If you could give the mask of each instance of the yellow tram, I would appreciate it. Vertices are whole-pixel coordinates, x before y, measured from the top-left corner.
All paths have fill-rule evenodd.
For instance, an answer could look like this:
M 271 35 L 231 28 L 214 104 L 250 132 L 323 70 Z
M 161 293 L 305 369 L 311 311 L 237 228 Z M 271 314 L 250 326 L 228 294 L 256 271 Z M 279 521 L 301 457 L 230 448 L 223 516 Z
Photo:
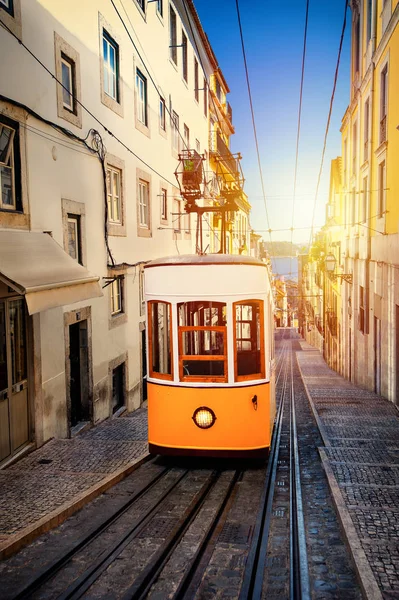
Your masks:
M 226 457 L 263 457 L 268 455 L 275 414 L 273 300 L 267 265 L 249 256 L 212 254 L 206 255 L 183 255 L 155 260 L 145 265 L 145 296 L 147 308 L 148 388 L 148 421 L 149 449 L 151 454 Z

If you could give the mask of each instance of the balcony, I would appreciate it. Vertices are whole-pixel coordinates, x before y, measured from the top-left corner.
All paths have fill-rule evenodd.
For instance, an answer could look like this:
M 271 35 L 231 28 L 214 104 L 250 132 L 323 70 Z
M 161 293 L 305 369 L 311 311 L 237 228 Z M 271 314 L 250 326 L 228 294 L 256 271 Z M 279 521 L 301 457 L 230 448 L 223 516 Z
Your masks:
M 239 176 L 239 172 L 237 162 L 237 160 L 230 151 L 228 147 L 223 140 L 221 136 L 217 133 L 216 146 L 216 151 L 219 155 L 221 161 L 225 167 L 235 178 Z

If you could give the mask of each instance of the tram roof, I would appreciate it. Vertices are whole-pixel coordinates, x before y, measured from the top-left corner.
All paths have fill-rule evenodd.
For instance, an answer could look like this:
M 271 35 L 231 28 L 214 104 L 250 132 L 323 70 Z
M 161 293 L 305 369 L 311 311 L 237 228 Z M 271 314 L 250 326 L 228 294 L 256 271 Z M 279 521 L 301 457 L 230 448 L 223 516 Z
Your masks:
M 265 263 L 260 260 L 250 256 L 242 255 L 220 254 L 215 253 L 213 254 L 200 255 L 192 254 L 180 255 L 163 257 L 158 259 L 153 260 L 145 265 L 145 268 L 164 266 L 207 265 L 252 265 L 256 266 L 267 267 L 266 263 Z

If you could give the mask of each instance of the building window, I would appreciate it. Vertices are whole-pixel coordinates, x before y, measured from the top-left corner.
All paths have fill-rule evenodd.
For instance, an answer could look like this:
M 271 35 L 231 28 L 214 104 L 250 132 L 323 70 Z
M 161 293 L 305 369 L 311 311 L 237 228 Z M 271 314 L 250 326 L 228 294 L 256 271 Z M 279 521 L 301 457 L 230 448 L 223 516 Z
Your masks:
M 139 223 L 140 227 L 149 228 L 149 183 L 143 180 L 139 180 L 139 186 L 138 184 L 139 194 Z
M 380 144 L 386 141 L 387 137 L 387 111 L 388 89 L 388 65 L 386 65 L 381 72 L 380 79 L 380 129 L 379 142 Z
M 222 92 L 220 83 L 218 79 L 216 79 L 215 87 L 216 89 L 216 95 L 220 103 L 222 103 Z
M 137 68 L 136 75 L 136 84 L 138 103 L 137 110 L 138 114 L 137 115 L 139 121 L 146 126 L 148 125 L 147 110 L 147 80 Z
M 189 129 L 185 123 L 184 125 L 184 140 L 185 148 L 188 149 L 190 148 L 189 131 Z
M 187 83 L 188 79 L 188 54 L 187 37 L 183 31 L 182 32 L 182 62 L 183 74 L 183 78 Z
M 20 170 L 19 141 L 19 124 L 3 117 L 0 121 L 0 185 L 1 191 L 0 208 L 4 210 L 11 210 L 13 211 L 22 210 Z
M 119 83 L 119 46 L 104 29 L 103 32 L 103 53 L 104 75 L 104 92 L 114 100 L 119 101 L 119 89 L 118 91 Z
M 356 175 L 357 159 L 357 123 L 356 121 L 353 125 L 352 136 L 352 158 L 353 162 L 352 167 L 352 173 Z
M 108 209 L 108 221 L 112 223 L 121 223 L 121 171 L 118 169 L 109 166 L 107 169 L 107 187 Z
M 150 377 L 165 379 L 173 379 L 172 342 L 172 327 L 171 304 L 159 301 L 149 301 L 148 306 L 149 337 Z
M 367 0 L 366 15 L 367 22 L 366 29 L 366 36 L 367 44 L 371 38 L 372 22 L 372 4 L 373 0 Z
M 361 207 L 361 213 L 359 216 L 359 221 L 364 223 L 367 219 L 367 211 L 368 189 L 368 178 L 367 176 L 363 178 L 362 200 Z
M 384 215 L 386 208 L 386 164 L 384 159 L 378 166 L 378 216 L 380 219 Z
M 199 101 L 199 65 L 196 57 L 194 57 L 194 91 L 195 99 L 198 103 Z
M 208 112 L 208 97 L 207 82 L 205 78 L 204 77 L 203 83 L 204 101 L 204 115 L 207 116 Z
M 163 220 L 167 220 L 168 216 L 167 197 L 167 190 L 162 188 L 161 191 L 161 219 Z
M 80 71 L 80 58 L 78 52 L 72 47 L 54 31 L 55 57 L 55 70 L 57 81 L 57 115 L 78 127 L 81 128 L 82 124 L 81 115 L 81 106 L 80 102 L 81 96 Z
M 196 139 L 195 144 L 196 150 L 199 154 L 200 152 L 200 143 L 198 139 Z
M 63 102 L 63 107 L 67 110 L 76 114 L 76 93 L 75 95 L 76 85 L 75 66 L 74 62 L 70 59 L 63 53 L 61 53 L 61 59 L 62 81 L 63 88 L 62 92 Z
M 364 154 L 363 159 L 365 162 L 368 158 L 368 154 L 369 134 L 369 127 L 370 107 L 370 103 L 369 98 L 368 98 L 365 103 L 364 108 Z
M 356 193 L 355 188 L 352 189 L 351 208 L 351 219 L 350 223 L 351 225 L 355 225 L 356 221 Z
M 233 328 L 234 332 L 235 360 L 235 381 L 250 380 L 264 378 L 265 371 L 264 366 L 263 302 L 258 300 L 247 300 L 242 302 L 238 302 L 233 305 L 233 313 L 234 321 Z
M 166 107 L 164 98 L 160 97 L 159 106 L 159 117 L 160 127 L 164 132 L 166 129 Z
M 175 232 L 177 233 L 181 231 L 181 203 L 180 199 L 175 198 L 173 202 L 173 227 Z
M 178 153 L 179 151 L 179 117 L 175 111 L 173 111 L 172 116 L 172 147 L 174 151 Z
M 110 285 L 110 291 L 111 313 L 112 316 L 116 316 L 124 312 L 124 277 L 120 276 L 115 278 Z
M 177 34 L 176 17 L 176 13 L 170 5 L 169 16 L 169 26 L 170 56 L 171 60 L 177 65 Z
M 193 301 L 178 304 L 178 329 L 179 351 L 179 376 L 181 381 L 227 381 L 227 339 L 226 316 L 226 304 L 221 302 Z
M 13 0 L 0 0 L 0 7 L 2 8 L 12 16 L 14 16 L 14 11 Z
M 145 11 L 145 0 L 136 0 L 137 3 L 140 8 L 144 13 Z
M 67 222 L 68 234 L 68 254 L 75 260 L 81 264 L 83 264 L 82 259 L 81 231 L 80 220 L 80 216 L 78 215 L 68 214 Z
M 358 14 L 354 23 L 353 49 L 353 59 L 354 73 L 355 75 L 359 72 L 360 68 L 360 18 Z
M 157 0 L 156 5 L 157 11 L 161 17 L 162 15 L 163 17 L 163 0 Z

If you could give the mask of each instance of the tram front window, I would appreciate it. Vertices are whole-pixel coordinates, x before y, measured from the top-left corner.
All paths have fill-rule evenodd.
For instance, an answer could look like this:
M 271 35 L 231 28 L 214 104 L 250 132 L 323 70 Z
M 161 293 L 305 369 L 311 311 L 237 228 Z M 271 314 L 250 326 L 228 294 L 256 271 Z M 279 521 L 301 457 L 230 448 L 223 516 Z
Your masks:
M 180 377 L 182 381 L 192 380 L 199 381 L 214 381 L 227 381 L 226 315 L 226 303 L 199 301 L 183 303 L 178 305 L 179 347 L 179 355 Z
M 252 300 L 236 303 L 233 310 L 234 318 L 235 340 L 236 359 L 235 361 L 236 367 L 235 377 L 236 381 L 264 378 L 264 347 L 263 324 L 263 301 Z
M 151 301 L 149 304 L 149 318 L 150 330 L 149 334 L 150 346 L 150 376 L 166 379 L 172 379 L 172 360 L 171 337 L 171 304 L 163 302 Z

